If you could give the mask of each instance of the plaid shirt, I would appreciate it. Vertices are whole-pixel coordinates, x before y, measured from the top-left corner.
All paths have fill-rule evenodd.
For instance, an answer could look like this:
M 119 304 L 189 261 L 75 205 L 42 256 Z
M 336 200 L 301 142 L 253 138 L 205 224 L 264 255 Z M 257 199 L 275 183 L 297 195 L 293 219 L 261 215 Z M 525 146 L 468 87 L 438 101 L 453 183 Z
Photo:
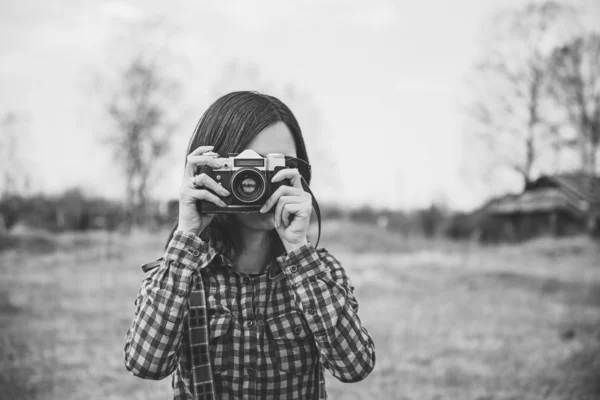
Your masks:
M 220 399 L 297 399 L 326 398 L 323 367 L 344 383 L 363 380 L 375 366 L 374 343 L 357 316 L 358 305 L 353 295 L 353 286 L 339 262 L 324 249 L 316 250 L 310 243 L 281 256 L 262 275 L 254 276 L 238 272 L 232 263 L 195 235 L 177 230 L 168 246 L 160 266 L 146 273 L 135 301 L 135 316 L 126 336 L 124 352 L 126 368 L 139 378 L 162 379 L 173 373 L 174 399 L 193 399 L 191 379 L 187 317 L 187 303 L 193 280 L 202 278 L 206 291 L 209 316 L 211 357 L 216 395 Z

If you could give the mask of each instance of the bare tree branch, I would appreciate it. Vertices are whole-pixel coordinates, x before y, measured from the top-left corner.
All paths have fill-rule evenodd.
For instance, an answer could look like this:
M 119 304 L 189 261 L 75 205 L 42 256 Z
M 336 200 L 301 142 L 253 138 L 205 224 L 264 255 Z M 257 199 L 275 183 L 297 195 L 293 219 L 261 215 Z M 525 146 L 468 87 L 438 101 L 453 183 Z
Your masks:
M 109 95 L 105 107 L 106 114 L 110 117 L 114 130 L 104 137 L 103 143 L 112 150 L 114 159 L 122 169 L 125 180 L 126 201 L 132 217 L 130 222 L 139 223 L 143 221 L 147 211 L 148 193 L 157 174 L 159 162 L 169 153 L 172 135 L 176 131 L 178 124 L 171 110 L 176 107 L 181 98 L 181 87 L 178 81 L 166 72 L 163 64 L 157 61 L 163 59 L 155 54 L 151 48 L 142 49 L 132 56 L 117 77 L 117 84 Z
M 562 40 L 558 31 L 560 26 L 572 23 L 574 27 L 578 24 L 571 8 L 550 1 L 539 4 L 530 4 L 519 10 L 507 10 L 498 14 L 492 26 L 491 38 L 474 70 L 479 78 L 479 83 L 473 105 L 469 110 L 471 120 L 482 133 L 477 136 L 486 142 L 489 150 L 495 159 L 494 164 L 513 171 L 521 176 L 525 185 L 543 168 L 538 162 L 553 147 L 547 145 L 548 127 L 552 122 L 545 110 L 547 93 L 545 89 L 548 57 L 553 47 Z M 553 140 L 554 146 L 561 141 Z
M 550 73 L 553 84 L 549 91 L 552 95 L 557 105 L 566 110 L 570 124 L 579 134 L 579 145 L 581 157 L 581 168 L 588 173 L 597 173 L 597 167 L 596 156 L 599 148 L 600 134 L 600 34 L 585 34 L 556 49 L 550 59 Z

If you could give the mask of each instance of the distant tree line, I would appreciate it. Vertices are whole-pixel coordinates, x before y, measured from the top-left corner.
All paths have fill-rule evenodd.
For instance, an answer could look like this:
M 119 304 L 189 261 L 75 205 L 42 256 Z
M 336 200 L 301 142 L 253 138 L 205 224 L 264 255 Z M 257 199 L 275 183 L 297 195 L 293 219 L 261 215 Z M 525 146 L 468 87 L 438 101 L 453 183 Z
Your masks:
M 128 231 L 129 227 L 127 215 L 129 208 L 126 202 L 85 195 L 79 188 L 73 188 L 53 196 L 39 194 L 27 196 L 19 195 L 6 195 L 0 198 L 0 232 L 9 231 L 18 224 L 54 232 L 71 231 L 106 230 L 110 231 L 119 230 Z M 452 212 L 442 205 L 435 204 L 420 209 L 408 210 L 400 210 L 378 209 L 367 206 L 356 208 L 347 208 L 340 205 L 324 204 L 321 207 L 322 218 L 327 221 L 344 220 L 377 227 L 407 236 L 438 237 L 447 237 L 451 239 L 463 239 L 481 236 L 477 233 L 482 230 L 482 221 L 471 214 Z M 145 227 L 151 229 L 171 226 L 176 217 L 177 208 L 174 202 L 163 204 L 149 203 Z
M 469 239 L 484 240 L 493 237 L 489 233 L 492 228 L 483 214 L 452 211 L 446 205 L 433 203 L 429 206 L 410 210 L 401 210 L 379 209 L 368 206 L 350 209 L 345 209 L 337 205 L 326 204 L 321 206 L 322 217 L 326 220 L 349 220 L 359 223 L 374 225 L 392 232 L 399 233 L 405 236 L 418 236 L 430 238 L 443 237 L 455 240 Z
M 5 230 L 9 230 L 19 223 L 34 228 L 40 228 L 51 231 L 84 231 L 94 229 L 116 230 L 124 219 L 126 211 L 124 206 L 120 203 L 102 198 L 85 196 L 79 189 L 70 189 L 57 196 L 40 195 L 25 196 L 16 194 L 3 196 L 0 200 L 0 223 Z

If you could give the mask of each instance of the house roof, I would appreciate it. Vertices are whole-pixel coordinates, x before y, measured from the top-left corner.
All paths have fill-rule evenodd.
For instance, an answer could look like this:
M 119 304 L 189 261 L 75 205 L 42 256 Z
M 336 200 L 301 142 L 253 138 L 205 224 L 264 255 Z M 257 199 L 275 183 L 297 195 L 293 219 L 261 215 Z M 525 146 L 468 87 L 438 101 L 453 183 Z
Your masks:
M 551 176 L 547 178 L 561 188 L 566 193 L 590 204 L 591 207 L 600 207 L 600 176 L 596 175 L 579 174 L 574 173 L 570 174 L 566 174 Z
M 492 214 L 506 214 L 540 212 L 545 212 L 555 210 L 564 210 L 577 215 L 584 215 L 590 212 L 600 215 L 600 176 L 573 173 L 550 176 L 544 176 L 531 183 L 520 195 L 507 195 L 500 198 L 490 200 L 483 208 L 484 212 Z
M 489 204 L 485 211 L 494 214 L 506 214 L 521 213 L 544 212 L 561 209 L 577 213 L 583 212 L 586 206 L 573 199 L 558 188 L 554 187 L 548 187 L 527 191 L 517 196 L 505 197 L 500 201 Z

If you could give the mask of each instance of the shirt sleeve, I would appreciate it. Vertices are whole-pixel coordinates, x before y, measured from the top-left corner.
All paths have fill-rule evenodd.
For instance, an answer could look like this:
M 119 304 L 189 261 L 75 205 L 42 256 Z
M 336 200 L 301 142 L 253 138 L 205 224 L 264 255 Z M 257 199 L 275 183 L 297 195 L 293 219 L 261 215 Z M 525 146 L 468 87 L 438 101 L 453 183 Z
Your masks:
M 367 377 L 375 366 L 375 350 L 372 338 L 357 316 L 358 304 L 353 294 L 354 288 L 339 261 L 324 249 L 317 250 L 310 243 L 281 256 L 277 260 L 287 280 L 294 289 L 296 301 L 314 336 L 324 366 L 341 382 L 357 382 Z
M 124 351 L 124 360 L 127 370 L 141 378 L 158 380 L 167 377 L 176 369 L 179 357 L 185 309 L 191 291 L 192 273 L 210 262 L 214 256 L 214 252 L 196 234 L 176 230 L 165 252 L 163 259 L 158 267 L 148 271 L 143 279 L 134 304 L 135 309 L 133 321 L 126 335 Z

